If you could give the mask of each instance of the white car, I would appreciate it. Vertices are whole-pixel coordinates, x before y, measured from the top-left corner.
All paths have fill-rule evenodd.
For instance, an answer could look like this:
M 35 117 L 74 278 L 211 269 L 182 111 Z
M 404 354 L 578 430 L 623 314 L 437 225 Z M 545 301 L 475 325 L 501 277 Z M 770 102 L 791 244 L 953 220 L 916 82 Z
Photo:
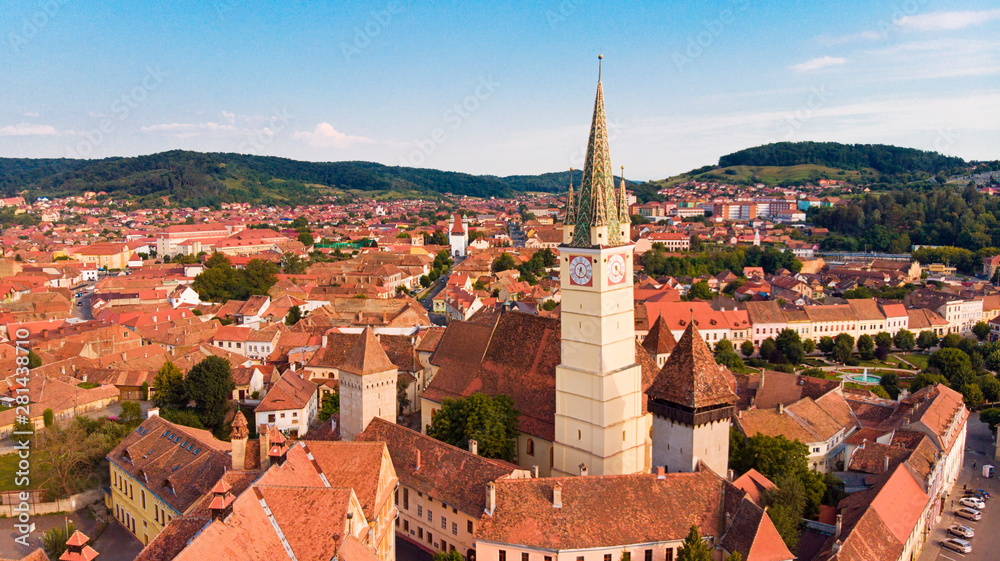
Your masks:
M 960 553 L 971 553 L 972 549 L 971 544 L 964 540 L 956 538 L 948 538 L 940 542 L 942 546 Z
M 982 516 L 980 511 L 975 509 L 969 508 L 964 507 L 956 510 L 955 513 L 957 516 L 965 518 L 974 521 L 980 521 Z
M 974 530 L 970 527 L 959 524 L 952 524 L 947 530 L 948 533 L 957 537 L 966 539 L 973 538 L 975 534 Z
M 973 497 L 965 497 L 960 499 L 959 503 L 963 506 L 979 510 L 985 509 L 985 503 L 981 500 L 977 498 Z

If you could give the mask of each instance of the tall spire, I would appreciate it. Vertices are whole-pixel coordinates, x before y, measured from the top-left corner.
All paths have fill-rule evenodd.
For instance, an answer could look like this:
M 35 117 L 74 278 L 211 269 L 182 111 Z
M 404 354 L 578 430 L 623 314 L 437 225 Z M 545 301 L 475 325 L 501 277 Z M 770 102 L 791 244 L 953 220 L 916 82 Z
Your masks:
M 621 238 L 619 215 L 617 207 L 608 141 L 602 83 L 600 79 L 601 70 L 599 65 L 599 78 L 582 182 L 580 189 L 580 197 L 572 243 L 573 247 L 590 247 L 596 245 L 618 246 L 624 243 Z M 594 239 L 592 227 L 606 229 L 608 238 L 599 240 Z M 604 56 L 599 55 L 599 62 Z
M 618 195 L 618 204 L 619 219 L 622 224 L 628 226 L 631 222 L 631 218 L 629 212 L 629 208 L 626 190 L 626 183 L 624 177 L 624 166 L 621 166 L 621 176 L 620 187 Z
M 569 177 L 569 186 L 566 209 L 566 216 L 564 220 L 564 226 L 574 225 L 576 221 L 576 210 L 575 197 L 573 187 L 573 169 L 571 166 Z

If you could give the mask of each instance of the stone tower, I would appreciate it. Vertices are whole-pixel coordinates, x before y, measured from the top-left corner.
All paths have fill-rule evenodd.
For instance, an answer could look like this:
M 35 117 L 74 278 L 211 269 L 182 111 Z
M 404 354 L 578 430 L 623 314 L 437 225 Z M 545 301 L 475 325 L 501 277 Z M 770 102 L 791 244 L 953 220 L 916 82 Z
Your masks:
M 230 435 L 232 448 L 232 470 L 239 471 L 244 469 L 246 464 L 246 450 L 249 433 L 247 420 L 242 411 L 238 409 L 231 425 L 231 431 Z
M 728 470 L 729 426 L 737 398 L 730 376 L 715 362 L 713 354 L 692 320 L 646 393 L 648 397 L 647 407 L 652 416 L 652 462 L 654 466 L 665 466 L 669 472 L 689 472 L 694 470 L 699 459 L 720 476 L 725 477 Z
M 564 242 L 560 248 L 561 288 L 561 363 L 556 370 L 555 441 L 553 451 L 553 476 L 587 473 L 593 475 L 641 473 L 647 470 L 645 436 L 648 431 L 648 419 L 642 413 L 641 372 L 635 354 L 633 297 L 633 247 L 628 237 L 629 215 L 623 216 L 611 166 L 604 108 L 603 88 L 599 77 L 588 147 L 578 197 L 570 190 L 564 232 Z
M 397 404 L 397 367 L 391 362 L 371 328 L 366 327 L 340 367 L 340 407 L 341 439 L 347 441 L 351 441 L 366 428 L 373 418 L 379 417 L 389 422 L 395 423 Z
M 462 217 L 457 213 L 451 217 L 449 224 L 449 239 L 452 257 L 459 256 L 465 257 L 469 242 L 468 223 L 468 219 Z

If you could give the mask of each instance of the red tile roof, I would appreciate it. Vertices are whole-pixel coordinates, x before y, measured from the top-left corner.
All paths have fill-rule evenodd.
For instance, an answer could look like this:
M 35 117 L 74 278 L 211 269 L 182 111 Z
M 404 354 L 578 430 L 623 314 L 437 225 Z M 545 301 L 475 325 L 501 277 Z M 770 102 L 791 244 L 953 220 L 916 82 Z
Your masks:
M 390 360 L 370 327 L 366 326 L 361 336 L 356 342 L 339 368 L 344 371 L 362 376 L 396 370 L 398 369 Z
M 646 393 L 650 398 L 663 400 L 693 409 L 718 405 L 735 403 L 737 399 L 728 379 L 717 363 L 694 323 L 690 322 L 680 340 Z

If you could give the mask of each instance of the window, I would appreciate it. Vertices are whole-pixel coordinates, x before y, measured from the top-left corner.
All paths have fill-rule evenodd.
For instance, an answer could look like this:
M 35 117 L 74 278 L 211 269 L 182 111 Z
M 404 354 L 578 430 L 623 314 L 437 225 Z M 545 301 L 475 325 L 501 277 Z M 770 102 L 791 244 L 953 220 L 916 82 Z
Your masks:
M 672 548 L 667 548 L 666 551 L 665 561 L 673 561 L 674 557 L 674 552 Z
M 552 557 L 547 555 L 545 556 L 544 557 L 544 561 L 552 561 Z
M 457 530 L 458 526 L 457 523 L 453 522 L 452 525 L 452 533 L 453 535 L 457 535 Z
M 141 489 L 140 493 L 142 509 L 145 511 L 147 507 L 146 502 L 146 498 L 144 490 Z
M 441 526 L 443 530 L 447 530 L 447 522 L 446 517 L 442 516 L 441 517 Z
M 418 527 L 418 539 L 422 539 L 423 537 L 423 529 L 420 527 Z
M 471 520 L 467 521 L 467 533 L 472 534 L 474 533 L 473 523 Z
M 275 423 L 276 418 L 275 414 L 268 414 L 268 423 Z
M 408 520 L 404 520 L 403 522 L 403 526 L 404 532 L 409 532 L 409 527 Z
M 433 535 L 432 533 L 428 531 L 427 534 L 427 542 L 428 544 L 432 544 L 433 542 Z
M 610 554 L 605 554 L 604 557 L 604 561 L 612 561 L 612 555 Z
M 418 505 L 417 508 L 417 516 L 422 518 L 423 514 L 423 510 L 422 505 Z
M 504 550 L 499 550 L 499 561 L 506 561 L 506 551 Z
M 646 549 L 644 555 L 644 557 L 645 561 L 652 561 L 653 555 L 653 550 L 651 549 Z
M 535 448 L 534 444 L 533 439 L 529 438 L 527 440 L 526 452 L 528 456 L 534 456 L 535 452 Z
M 431 510 L 428 510 L 427 512 L 427 516 L 428 522 L 433 523 L 433 515 Z
M 526 552 L 522 552 L 521 557 L 521 561 L 529 561 L 529 554 Z
M 403 487 L 403 506 L 404 510 L 408 510 L 408 488 Z

